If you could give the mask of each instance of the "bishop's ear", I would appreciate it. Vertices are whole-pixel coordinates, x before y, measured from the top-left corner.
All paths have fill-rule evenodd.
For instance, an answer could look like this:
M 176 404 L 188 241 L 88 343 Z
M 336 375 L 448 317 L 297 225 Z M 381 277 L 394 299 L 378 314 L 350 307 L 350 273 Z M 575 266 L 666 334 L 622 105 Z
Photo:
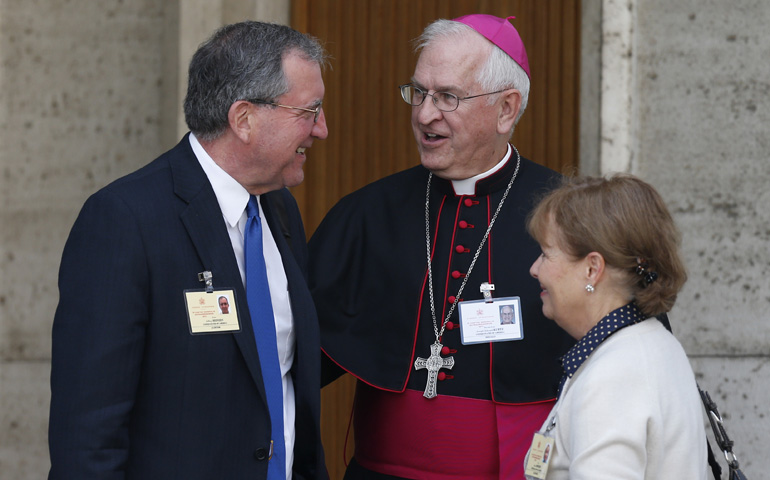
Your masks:
M 501 93 L 503 101 L 498 119 L 498 133 L 503 134 L 510 133 L 513 129 L 521 107 L 522 98 L 520 90 L 514 89 L 508 89 Z

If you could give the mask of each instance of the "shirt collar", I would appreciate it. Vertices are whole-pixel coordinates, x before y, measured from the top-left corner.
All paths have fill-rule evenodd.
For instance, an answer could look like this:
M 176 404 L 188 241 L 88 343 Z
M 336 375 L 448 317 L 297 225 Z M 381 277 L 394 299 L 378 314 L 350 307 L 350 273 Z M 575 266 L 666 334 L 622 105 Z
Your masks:
M 242 216 L 249 199 L 249 194 L 247 190 L 216 163 L 205 150 L 197 139 L 194 134 L 190 133 L 189 140 L 194 153 L 209 180 L 216 197 L 225 220 L 231 227 L 235 227 L 238 223 Z
M 503 159 L 490 169 L 484 172 L 464 180 L 453 180 L 452 185 L 456 195 L 476 195 L 476 182 L 490 176 L 502 168 L 510 157 L 511 155 L 511 148 L 509 143 L 507 146 L 507 152 Z
M 498 191 L 504 191 L 517 167 L 518 162 L 513 159 L 514 153 L 509 143 L 508 145 L 509 151 L 497 165 L 491 169 L 479 175 L 474 177 L 475 187 L 475 194 L 469 194 L 472 196 L 486 196 Z M 453 181 L 447 180 L 434 175 L 433 180 L 436 191 L 445 196 L 461 196 L 455 190 Z
M 594 350 L 605 340 L 614 333 L 623 328 L 641 322 L 647 318 L 636 305 L 632 302 L 611 312 L 604 317 L 560 359 L 564 370 L 564 374 L 559 390 L 568 377 L 572 377 L 579 368 L 587 359 Z

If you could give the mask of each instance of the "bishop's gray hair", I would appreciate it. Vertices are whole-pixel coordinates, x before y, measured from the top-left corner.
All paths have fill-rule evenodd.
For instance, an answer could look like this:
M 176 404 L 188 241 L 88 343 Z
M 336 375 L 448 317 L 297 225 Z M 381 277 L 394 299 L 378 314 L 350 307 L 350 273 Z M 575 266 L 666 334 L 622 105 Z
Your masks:
M 222 27 L 200 46 L 193 56 L 189 66 L 188 87 L 184 103 L 185 119 L 189 129 L 201 140 L 210 141 L 220 136 L 228 127 L 228 115 L 231 105 L 238 100 L 257 99 L 271 101 L 288 92 L 289 86 L 283 71 L 283 59 L 289 54 L 297 54 L 304 59 L 318 64 L 322 69 L 327 65 L 328 55 L 317 39 L 283 25 L 253 21 L 246 21 Z

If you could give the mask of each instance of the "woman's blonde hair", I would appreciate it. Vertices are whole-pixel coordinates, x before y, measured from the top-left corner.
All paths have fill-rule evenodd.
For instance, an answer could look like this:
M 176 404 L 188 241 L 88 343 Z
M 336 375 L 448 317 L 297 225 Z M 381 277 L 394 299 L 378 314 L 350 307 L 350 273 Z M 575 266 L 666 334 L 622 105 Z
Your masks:
M 652 186 L 632 175 L 617 174 L 609 178 L 581 177 L 566 178 L 563 185 L 547 193 L 530 214 L 527 223 L 527 230 L 536 241 L 543 244 L 551 220 L 557 228 L 555 234 L 558 247 L 575 258 L 582 258 L 592 252 L 600 253 L 608 266 L 613 267 L 622 273 L 621 280 L 629 291 L 638 307 L 646 314 L 652 316 L 669 311 L 674 305 L 677 295 L 688 277 L 679 252 L 681 236 L 662 198 Z

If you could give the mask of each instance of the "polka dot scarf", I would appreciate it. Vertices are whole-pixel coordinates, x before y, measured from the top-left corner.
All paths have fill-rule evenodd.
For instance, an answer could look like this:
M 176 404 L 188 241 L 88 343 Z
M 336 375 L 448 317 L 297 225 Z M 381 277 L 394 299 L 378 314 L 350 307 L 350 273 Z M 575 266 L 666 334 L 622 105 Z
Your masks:
M 640 322 L 646 318 L 636 305 L 632 302 L 611 312 L 603 318 L 561 358 L 562 365 L 564 372 L 558 390 L 560 396 L 565 381 L 575 373 L 597 347 L 612 334 L 623 328 Z

